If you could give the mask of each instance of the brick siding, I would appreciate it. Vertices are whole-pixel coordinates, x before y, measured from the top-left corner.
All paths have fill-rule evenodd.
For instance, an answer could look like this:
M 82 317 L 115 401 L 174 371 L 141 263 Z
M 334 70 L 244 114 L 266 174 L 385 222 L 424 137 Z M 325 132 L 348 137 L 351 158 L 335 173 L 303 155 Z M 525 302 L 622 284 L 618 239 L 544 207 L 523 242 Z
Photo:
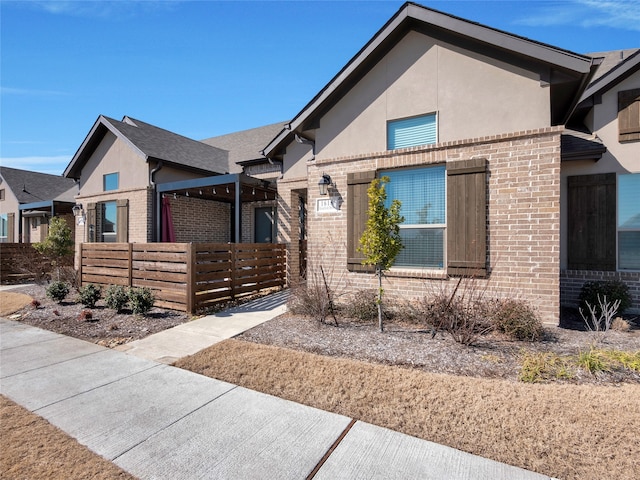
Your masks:
M 347 174 L 351 172 L 431 165 L 478 157 L 488 159 L 488 218 L 487 239 L 490 274 L 488 280 L 476 280 L 488 293 L 497 297 L 517 297 L 528 301 L 538 309 L 543 322 L 557 324 L 559 319 L 560 173 L 560 127 L 543 129 L 446 143 L 428 147 L 415 147 L 398 151 L 314 161 L 308 164 L 309 199 L 308 226 L 308 253 L 310 273 L 320 265 L 348 290 L 376 287 L 374 275 L 346 272 L 347 190 Z M 412 270 L 391 271 L 385 279 L 384 291 L 410 299 L 421 296 L 432 290 L 450 287 L 453 283 L 443 271 Z M 333 195 L 341 210 L 334 213 L 317 213 L 315 207 L 319 194 L 314 185 L 323 173 L 329 174 L 336 185 Z M 281 206 L 290 210 L 291 195 L 286 183 L 278 182 Z M 285 226 L 282 237 L 294 237 Z
M 577 270 L 562 270 L 560 276 L 560 301 L 562 306 L 571 307 L 577 307 L 579 303 L 579 297 L 582 286 L 589 281 L 609 281 L 616 280 L 625 283 L 629 288 L 629 292 L 632 298 L 632 305 L 628 312 L 636 313 L 640 313 L 640 272 L 591 271 Z

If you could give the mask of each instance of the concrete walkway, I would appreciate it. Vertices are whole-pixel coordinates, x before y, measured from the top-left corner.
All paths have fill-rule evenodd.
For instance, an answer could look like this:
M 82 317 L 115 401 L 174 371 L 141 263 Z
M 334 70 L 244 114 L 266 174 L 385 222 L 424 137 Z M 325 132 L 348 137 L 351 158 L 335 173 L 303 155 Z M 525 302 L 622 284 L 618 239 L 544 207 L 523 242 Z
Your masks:
M 204 335 L 209 345 L 273 316 L 283 308 L 282 299 L 272 297 L 264 301 L 265 314 L 260 317 L 258 305 L 249 305 L 195 322 L 187 330 L 177 327 L 146 342 L 140 341 L 125 353 L 0 318 L 0 393 L 41 416 L 99 454 L 141 479 L 189 479 L 193 478 L 226 479 L 344 479 L 361 478 L 384 479 L 478 479 L 541 480 L 547 477 L 335 414 L 315 409 L 169 366 L 146 357 L 167 361 L 200 346 L 200 342 L 183 341 L 182 337 Z

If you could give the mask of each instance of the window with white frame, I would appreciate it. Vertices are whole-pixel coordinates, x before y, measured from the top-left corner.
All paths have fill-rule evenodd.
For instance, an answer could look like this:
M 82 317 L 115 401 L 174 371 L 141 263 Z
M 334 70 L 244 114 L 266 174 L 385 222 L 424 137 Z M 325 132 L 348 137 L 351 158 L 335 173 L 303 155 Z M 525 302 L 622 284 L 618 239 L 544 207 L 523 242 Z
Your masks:
M 404 247 L 396 259 L 394 266 L 399 267 L 444 268 L 444 254 L 445 248 L 444 237 L 446 222 L 446 193 L 445 189 L 446 173 L 444 164 L 430 167 L 380 171 L 380 177 L 385 176 L 389 177 L 390 181 L 386 186 L 387 196 L 387 208 L 395 198 L 401 202 L 401 214 L 406 219 L 400 226 L 400 233 Z
M 102 213 L 101 226 L 102 242 L 116 242 L 117 228 L 117 209 L 115 201 L 102 202 Z
M 7 242 L 8 236 L 8 218 L 7 214 L 0 214 L 0 242 L 4 243 Z
M 416 146 L 435 144 L 437 141 L 437 117 L 435 113 L 390 121 L 387 122 L 387 150 L 393 150 Z
M 617 223 L 618 237 L 618 268 L 621 270 L 640 270 L 640 173 L 635 174 L 624 174 L 618 176 L 618 219 Z

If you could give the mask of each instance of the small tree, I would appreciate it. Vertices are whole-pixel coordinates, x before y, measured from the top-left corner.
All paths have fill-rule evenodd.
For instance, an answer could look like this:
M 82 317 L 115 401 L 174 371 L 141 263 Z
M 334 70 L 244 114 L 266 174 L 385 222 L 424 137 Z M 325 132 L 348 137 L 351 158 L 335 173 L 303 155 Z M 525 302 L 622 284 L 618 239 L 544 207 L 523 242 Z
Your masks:
M 52 264 L 56 270 L 56 279 L 59 280 L 60 276 L 59 269 L 60 261 L 65 257 L 73 253 L 74 242 L 71 236 L 71 230 L 64 220 L 59 217 L 52 217 L 49 222 L 49 227 L 48 234 L 44 241 L 36 243 L 33 246 L 36 251 L 51 258 Z
M 404 221 L 404 217 L 400 215 L 401 201 L 394 199 L 388 209 L 385 204 L 387 196 L 384 185 L 390 181 L 389 177 L 383 176 L 382 178 L 373 180 L 368 189 L 368 217 L 365 230 L 360 240 L 360 247 L 357 249 L 367 257 L 361 262 L 366 265 L 374 265 L 378 279 L 378 294 L 377 301 L 380 332 L 384 331 L 382 316 L 382 278 L 384 271 L 388 270 L 403 247 L 398 225 Z

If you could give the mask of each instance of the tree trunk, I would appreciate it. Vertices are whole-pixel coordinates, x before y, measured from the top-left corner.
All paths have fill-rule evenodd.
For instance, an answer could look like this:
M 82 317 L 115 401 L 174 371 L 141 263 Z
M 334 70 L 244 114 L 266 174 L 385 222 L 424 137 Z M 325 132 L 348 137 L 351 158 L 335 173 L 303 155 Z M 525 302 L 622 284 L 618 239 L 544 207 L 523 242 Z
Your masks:
M 382 269 L 378 267 L 377 271 L 378 275 L 378 302 L 377 300 L 378 313 L 379 327 L 381 332 L 384 332 L 382 313 Z

